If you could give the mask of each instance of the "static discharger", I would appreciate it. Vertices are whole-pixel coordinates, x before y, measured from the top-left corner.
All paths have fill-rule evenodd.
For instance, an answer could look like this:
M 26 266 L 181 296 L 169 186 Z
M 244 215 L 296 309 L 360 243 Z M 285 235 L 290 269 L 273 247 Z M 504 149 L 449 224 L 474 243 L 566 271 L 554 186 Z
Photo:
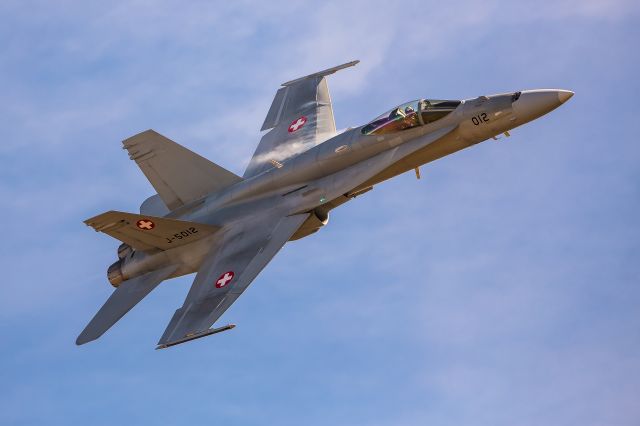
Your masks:
M 196 333 L 174 341 L 159 345 L 156 348 L 156 350 L 163 349 L 190 341 L 205 337 L 210 335 L 215 334 L 229 330 L 235 328 L 236 324 L 229 324 L 222 327 L 207 330 L 202 332 Z
M 416 177 L 418 180 L 421 179 L 421 176 L 419 167 L 416 167 L 415 169 L 415 173 Z

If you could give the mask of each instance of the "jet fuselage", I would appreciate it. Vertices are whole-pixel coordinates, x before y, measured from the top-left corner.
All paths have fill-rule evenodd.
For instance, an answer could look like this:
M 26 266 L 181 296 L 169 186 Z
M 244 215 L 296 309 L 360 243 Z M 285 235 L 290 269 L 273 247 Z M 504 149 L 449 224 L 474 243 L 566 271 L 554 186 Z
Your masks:
M 327 222 L 329 211 L 385 180 L 457 151 L 495 137 L 552 111 L 571 97 L 574 93 L 564 90 L 529 90 L 462 100 L 453 111 L 436 121 L 402 131 L 385 134 L 363 134 L 363 126 L 347 130 L 306 151 L 281 162 L 276 162 L 274 167 L 260 174 L 188 204 L 170 213 L 168 217 L 224 227 L 229 224 L 263 212 L 267 209 L 277 209 L 289 214 L 314 212 L 304 227 L 292 239 L 301 238 L 316 231 Z M 169 263 L 178 263 L 182 265 L 172 276 L 179 276 L 197 271 L 205 255 L 219 234 L 215 234 L 210 238 L 169 250 L 152 253 L 137 253 L 122 260 L 121 269 L 126 280 Z M 371 177 L 371 170 L 379 171 Z

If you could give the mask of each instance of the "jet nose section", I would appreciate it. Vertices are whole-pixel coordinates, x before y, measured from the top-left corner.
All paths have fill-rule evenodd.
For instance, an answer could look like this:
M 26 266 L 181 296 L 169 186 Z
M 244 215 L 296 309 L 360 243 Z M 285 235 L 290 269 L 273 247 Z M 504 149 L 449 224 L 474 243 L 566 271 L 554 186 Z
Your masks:
M 548 89 L 539 89 L 537 90 L 531 90 L 521 91 L 519 98 L 512 103 L 514 112 L 519 121 L 523 123 L 537 118 L 553 110 L 565 102 L 572 97 L 574 93 L 568 90 Z
M 574 94 L 575 93 L 569 90 L 557 90 L 558 96 L 558 98 L 561 104 L 564 103 L 571 98 Z

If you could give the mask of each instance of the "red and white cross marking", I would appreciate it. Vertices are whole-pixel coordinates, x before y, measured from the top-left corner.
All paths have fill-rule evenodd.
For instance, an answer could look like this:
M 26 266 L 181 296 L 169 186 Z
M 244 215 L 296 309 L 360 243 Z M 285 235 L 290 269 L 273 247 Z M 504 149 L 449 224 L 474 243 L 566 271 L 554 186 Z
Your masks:
M 233 271 L 228 271 L 220 276 L 216 282 L 215 285 L 216 288 L 220 288 L 225 287 L 228 283 L 232 281 L 235 275 Z
M 292 133 L 298 130 L 304 126 L 308 119 L 304 116 L 302 116 L 291 122 L 290 126 L 288 128 L 288 132 Z
M 136 225 L 139 229 L 144 230 L 152 230 L 155 226 L 154 222 L 148 219 L 141 219 L 136 222 Z

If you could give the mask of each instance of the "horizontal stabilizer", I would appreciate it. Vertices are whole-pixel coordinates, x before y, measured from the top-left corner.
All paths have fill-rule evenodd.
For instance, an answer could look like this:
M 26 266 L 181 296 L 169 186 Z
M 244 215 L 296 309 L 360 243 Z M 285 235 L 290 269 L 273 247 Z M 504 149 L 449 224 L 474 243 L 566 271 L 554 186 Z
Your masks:
M 242 180 L 242 178 L 152 130 L 147 130 L 123 141 L 124 148 L 128 151 L 130 158 L 136 162 L 169 209 L 173 210 L 210 193 L 218 191 Z
M 76 345 L 81 345 L 97 339 L 102 335 L 154 289 L 164 280 L 170 276 L 178 268 L 175 264 L 162 269 L 125 281 L 120 284 L 78 337 L 76 341 Z
M 92 227 L 98 232 L 102 232 L 125 243 L 138 250 L 147 251 L 155 249 L 166 250 L 197 241 L 216 232 L 219 228 L 215 226 L 181 220 L 135 214 L 116 211 L 110 211 L 84 221 L 86 224 Z

